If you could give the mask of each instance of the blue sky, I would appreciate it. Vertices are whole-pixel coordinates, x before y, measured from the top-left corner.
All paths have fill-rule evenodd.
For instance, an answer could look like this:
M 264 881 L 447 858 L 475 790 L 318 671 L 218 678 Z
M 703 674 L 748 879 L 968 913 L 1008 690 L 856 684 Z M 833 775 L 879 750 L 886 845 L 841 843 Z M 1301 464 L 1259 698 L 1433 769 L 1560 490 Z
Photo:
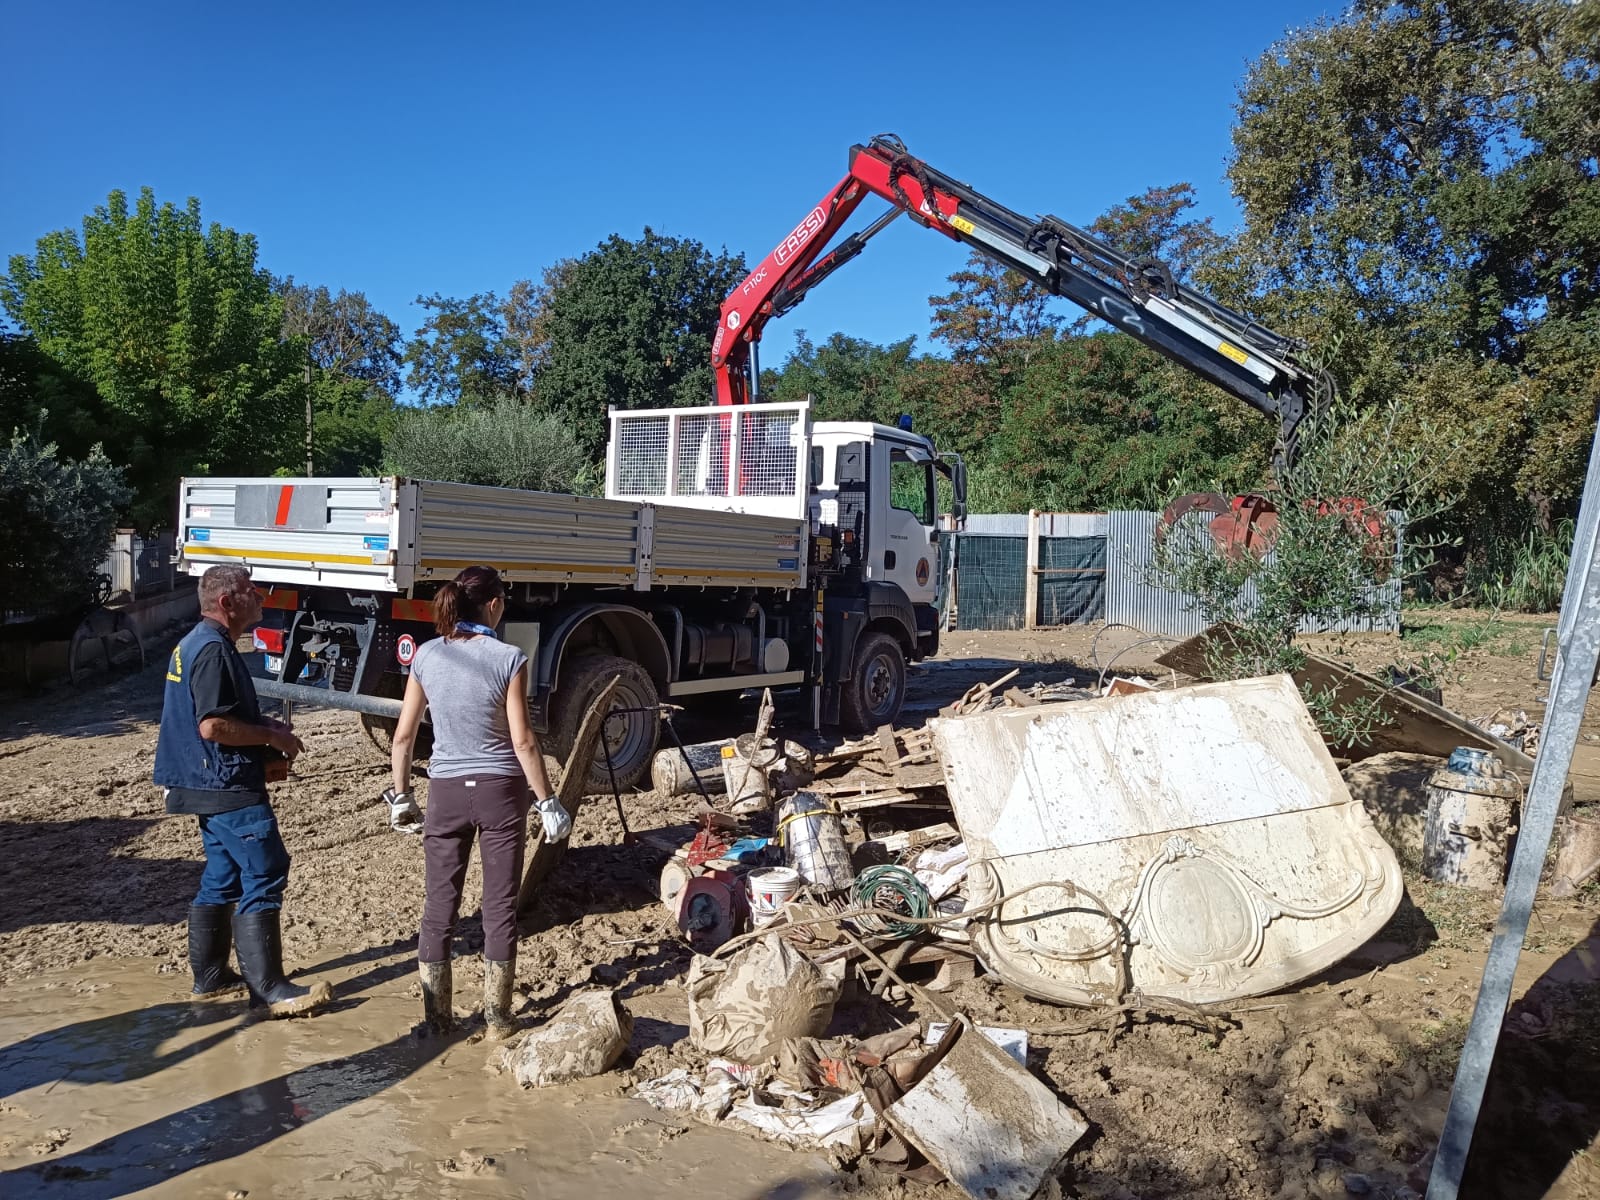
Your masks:
M 498 291 L 617 232 L 635 238 L 645 226 L 760 259 L 844 173 L 849 145 L 881 132 L 899 133 L 913 153 L 1019 212 L 1049 212 L 1080 225 L 1145 187 L 1188 180 L 1224 229 L 1236 219 L 1224 178 L 1235 86 L 1250 61 L 1291 28 L 1337 14 L 1338 6 L 1294 0 L 1203 7 L 1192 3 L 995 5 L 817 4 L 437 4 L 117 5 L 11 1 L 6 7 L 7 80 L 0 99 L 0 255 L 31 252 L 39 235 L 77 223 L 112 190 L 152 186 L 161 201 L 200 197 L 204 218 L 258 235 L 261 265 L 306 283 L 363 291 L 410 335 L 420 323 L 417 294 Z M 928 299 L 964 261 L 963 249 L 901 220 L 766 334 L 762 365 L 778 365 L 801 327 L 817 340 L 836 330 L 882 343 L 914 334 L 928 350 Z M 857 224 L 883 211 L 869 199 Z

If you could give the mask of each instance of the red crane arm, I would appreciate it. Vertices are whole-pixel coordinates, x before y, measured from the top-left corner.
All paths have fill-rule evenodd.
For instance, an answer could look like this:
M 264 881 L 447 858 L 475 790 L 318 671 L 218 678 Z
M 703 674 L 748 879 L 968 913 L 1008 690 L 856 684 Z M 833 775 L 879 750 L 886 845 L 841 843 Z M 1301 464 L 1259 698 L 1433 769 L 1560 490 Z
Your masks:
M 816 284 L 859 253 L 867 241 L 903 211 L 956 239 L 948 224 L 956 212 L 958 199 L 929 182 L 918 161 L 877 144 L 852 147 L 849 172 L 724 300 L 712 349 L 718 405 L 749 403 L 748 367 L 751 344 L 759 341 L 766 322 L 791 308 Z M 824 256 L 824 251 L 869 192 L 885 199 L 894 207 L 869 228 L 846 239 Z M 933 196 L 933 209 L 927 207 L 927 196 Z

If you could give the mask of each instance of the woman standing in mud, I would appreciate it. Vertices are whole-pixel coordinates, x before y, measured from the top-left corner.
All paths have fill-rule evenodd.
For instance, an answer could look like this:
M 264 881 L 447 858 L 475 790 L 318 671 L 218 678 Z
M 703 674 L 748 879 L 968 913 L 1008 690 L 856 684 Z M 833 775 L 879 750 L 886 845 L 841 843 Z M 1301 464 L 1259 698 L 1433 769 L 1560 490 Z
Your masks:
M 527 705 L 528 658 L 519 648 L 500 641 L 496 631 L 505 613 L 506 588 L 494 568 L 473 565 L 442 586 L 434 601 L 434 623 L 440 636 L 421 645 L 414 658 L 393 743 L 391 789 L 385 791 L 395 828 L 415 832 L 419 813 L 409 790 L 413 748 L 425 706 L 430 713 L 435 738 L 429 768 L 429 802 L 423 823 L 426 887 L 418 950 L 425 1020 L 430 1031 L 443 1034 L 453 1027 L 450 944 L 474 837 L 479 840 L 483 875 L 482 914 L 485 962 L 484 1016 L 489 1036 L 499 1041 L 516 1031 L 510 1007 L 517 945 L 515 906 L 522 872 L 531 792 L 548 840 L 559 841 L 569 834 L 572 821 L 553 794 L 537 738 L 529 723 Z

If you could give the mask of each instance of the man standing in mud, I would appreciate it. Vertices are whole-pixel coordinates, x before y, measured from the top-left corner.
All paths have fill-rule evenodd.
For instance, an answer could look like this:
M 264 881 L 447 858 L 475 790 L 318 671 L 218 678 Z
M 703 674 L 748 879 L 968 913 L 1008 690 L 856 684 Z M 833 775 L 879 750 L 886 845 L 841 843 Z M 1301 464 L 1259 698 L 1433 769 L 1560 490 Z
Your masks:
M 224 565 L 207 569 L 198 586 L 201 620 L 178 644 L 169 660 L 153 780 L 166 789 L 167 811 L 197 816 L 206 861 L 199 889 L 189 911 L 189 951 L 196 996 L 211 995 L 241 982 L 228 967 L 230 944 L 236 945 L 239 965 L 253 1007 L 265 1007 L 272 1017 L 311 1013 L 332 999 L 327 982 L 310 989 L 291 984 L 282 968 L 280 909 L 291 863 L 267 795 L 267 761 L 290 759 L 304 747 L 287 724 L 262 716 L 251 677 L 234 643 L 261 618 L 261 599 L 244 567 Z

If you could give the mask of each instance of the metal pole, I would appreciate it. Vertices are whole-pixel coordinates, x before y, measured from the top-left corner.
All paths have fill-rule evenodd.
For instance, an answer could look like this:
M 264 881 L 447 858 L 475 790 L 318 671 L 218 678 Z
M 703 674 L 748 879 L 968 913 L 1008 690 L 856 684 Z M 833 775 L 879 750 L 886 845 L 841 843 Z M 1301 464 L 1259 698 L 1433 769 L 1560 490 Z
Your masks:
M 313 398 L 312 387 L 313 371 L 308 351 L 308 359 L 304 368 L 303 379 L 305 387 L 305 466 L 307 477 L 314 475 L 313 458 Z
M 1427 1200 L 1456 1200 L 1502 1026 L 1510 1001 L 1514 975 L 1600 653 L 1600 564 L 1597 560 L 1597 533 L 1600 529 L 1600 434 L 1598 430 L 1592 448 L 1559 621 L 1558 653 L 1540 748 L 1521 816 L 1518 839 L 1501 910 L 1451 1094 L 1450 1103 L 1427 1190 Z

